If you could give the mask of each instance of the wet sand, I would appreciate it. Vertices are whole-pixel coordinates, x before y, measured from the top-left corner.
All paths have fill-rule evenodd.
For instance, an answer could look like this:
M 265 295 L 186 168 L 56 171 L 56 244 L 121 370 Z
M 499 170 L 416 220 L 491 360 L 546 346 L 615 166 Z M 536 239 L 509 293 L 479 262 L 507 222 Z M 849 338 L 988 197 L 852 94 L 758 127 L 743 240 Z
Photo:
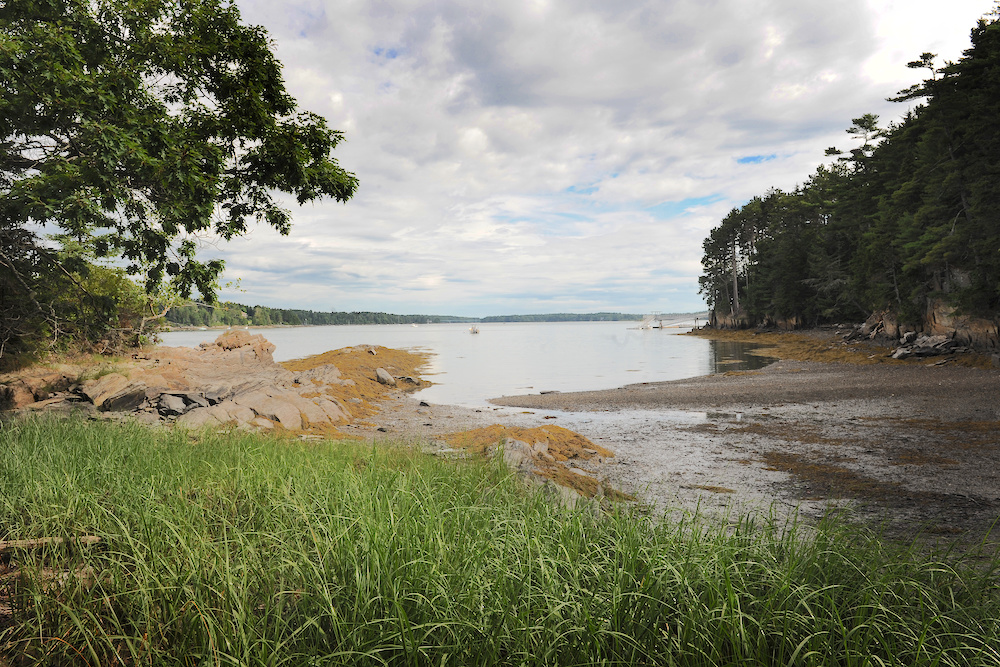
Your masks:
M 658 512 L 677 508 L 740 512 L 749 509 L 820 516 L 832 506 L 847 508 L 858 518 L 879 523 L 891 533 L 906 537 L 919 530 L 926 536 L 977 541 L 1000 518 L 1000 371 L 917 363 L 901 365 L 800 362 L 782 360 L 759 371 L 723 374 L 670 382 L 633 385 L 612 390 L 503 397 L 478 410 L 450 406 L 420 405 L 411 397 L 399 397 L 376 420 L 383 431 L 369 431 L 369 435 L 432 441 L 436 435 L 496 423 L 532 426 L 552 422 L 575 431 L 614 451 L 617 456 L 592 471 L 616 488 L 635 495 Z

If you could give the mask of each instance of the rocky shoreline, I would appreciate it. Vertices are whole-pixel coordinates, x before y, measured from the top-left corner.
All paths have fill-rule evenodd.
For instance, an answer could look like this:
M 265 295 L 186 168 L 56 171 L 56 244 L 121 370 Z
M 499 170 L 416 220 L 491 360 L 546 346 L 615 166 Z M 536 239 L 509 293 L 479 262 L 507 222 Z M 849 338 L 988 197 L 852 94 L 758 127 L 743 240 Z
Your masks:
M 422 449 L 441 456 L 456 457 L 456 447 L 471 456 L 502 457 L 508 466 L 532 481 L 548 485 L 564 502 L 575 503 L 580 496 L 621 496 L 595 478 L 577 465 L 613 456 L 612 452 L 552 423 L 534 427 L 509 427 L 483 419 L 463 419 L 448 431 L 420 429 L 410 422 L 402 434 L 383 425 L 406 413 L 408 394 L 428 384 L 417 377 L 424 355 L 376 346 L 346 348 L 278 364 L 271 357 L 275 347 L 261 336 L 234 329 L 197 348 L 155 347 L 109 368 L 74 365 L 39 367 L 0 378 L 0 408 L 14 414 L 48 413 L 85 415 L 92 419 L 133 420 L 153 426 L 169 426 L 193 430 L 209 428 L 267 431 L 304 439 L 339 438 L 412 442 L 416 436 Z M 430 405 L 421 402 L 414 416 L 427 422 Z
M 323 429 L 352 419 L 351 408 L 332 388 L 355 386 L 356 380 L 344 378 L 336 366 L 324 363 L 295 373 L 272 361 L 274 346 L 261 336 L 235 329 L 220 336 L 212 343 L 204 343 L 197 348 L 156 347 L 111 367 L 93 368 L 74 366 L 35 369 L 9 379 L 3 385 L 1 398 L 8 409 L 27 411 L 80 411 L 112 418 L 132 418 L 149 424 L 174 424 L 192 429 L 230 424 L 238 428 L 301 430 Z
M 456 438 L 481 455 L 507 454 L 509 465 L 534 479 L 555 481 L 564 499 L 622 491 L 657 512 L 683 509 L 738 514 L 747 509 L 814 516 L 843 507 L 900 535 L 923 534 L 972 541 L 986 535 L 1000 514 L 1000 371 L 925 360 L 902 362 L 889 359 L 890 351 L 858 353 L 862 364 L 783 360 L 757 371 L 736 372 L 592 392 L 550 393 L 497 399 L 479 408 L 427 404 L 414 397 L 421 358 L 404 352 L 371 347 L 352 348 L 279 365 L 269 358 L 273 347 L 261 337 L 235 331 L 200 349 L 154 348 L 125 371 L 81 381 L 55 369 L 4 384 L 8 398 L 20 391 L 23 412 L 85 410 L 96 418 L 126 418 L 196 427 L 230 426 L 297 433 L 301 437 L 346 437 L 368 441 L 408 442 L 442 456 L 456 456 Z M 470 445 L 470 432 L 492 440 L 494 446 Z

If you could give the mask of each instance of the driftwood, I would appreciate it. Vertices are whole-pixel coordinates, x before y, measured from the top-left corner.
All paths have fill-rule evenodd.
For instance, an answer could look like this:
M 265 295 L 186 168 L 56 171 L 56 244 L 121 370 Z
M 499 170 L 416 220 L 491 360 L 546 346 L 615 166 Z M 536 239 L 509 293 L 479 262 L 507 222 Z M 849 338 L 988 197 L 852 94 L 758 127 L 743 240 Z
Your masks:
M 16 550 L 25 550 L 41 548 L 47 546 L 55 546 L 67 543 L 85 546 L 90 546 L 100 542 L 101 538 L 97 536 L 87 535 L 69 539 L 58 537 L 51 537 L 20 540 L 0 541 L 0 554 L 4 554 L 12 552 Z

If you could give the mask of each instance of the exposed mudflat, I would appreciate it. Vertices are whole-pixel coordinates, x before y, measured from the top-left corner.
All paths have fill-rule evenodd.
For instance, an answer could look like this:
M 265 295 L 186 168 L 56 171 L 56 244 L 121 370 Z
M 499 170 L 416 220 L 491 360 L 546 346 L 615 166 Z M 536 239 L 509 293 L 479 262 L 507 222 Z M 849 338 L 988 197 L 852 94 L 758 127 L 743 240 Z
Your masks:
M 946 539 L 977 540 L 1000 518 L 1000 371 L 924 364 L 857 364 L 780 361 L 759 371 L 718 375 L 599 391 L 494 398 L 494 406 L 475 410 L 445 406 L 421 406 L 413 397 L 400 397 L 385 404 L 375 426 L 362 429 L 368 437 L 402 436 L 420 440 L 492 423 L 527 425 L 556 422 L 615 452 L 605 464 L 587 466 L 600 478 L 661 511 L 676 508 L 743 511 L 747 508 L 819 516 L 833 506 L 848 507 L 860 518 L 882 523 L 890 533 L 906 537 L 917 532 Z

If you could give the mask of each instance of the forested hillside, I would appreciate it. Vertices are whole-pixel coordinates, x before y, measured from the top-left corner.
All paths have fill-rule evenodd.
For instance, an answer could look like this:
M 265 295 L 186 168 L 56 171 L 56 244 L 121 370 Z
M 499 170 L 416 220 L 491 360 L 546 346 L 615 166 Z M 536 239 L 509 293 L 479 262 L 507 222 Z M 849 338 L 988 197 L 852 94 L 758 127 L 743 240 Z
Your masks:
M 274 325 L 331 325 L 354 324 L 393 324 L 457 322 L 479 323 L 506 322 L 606 321 L 635 320 L 642 319 L 642 315 L 604 312 L 583 314 L 569 313 L 493 316 L 481 318 L 444 315 L 425 315 L 421 314 L 401 315 L 379 312 L 321 312 L 309 310 L 272 308 L 261 306 L 252 306 L 231 302 L 223 302 L 212 305 L 192 303 L 172 308 L 167 312 L 166 319 L 169 323 L 185 326 Z
M 848 132 L 859 144 L 846 153 L 828 148 L 835 161 L 823 166 L 792 192 L 773 189 L 732 210 L 705 241 L 701 290 L 720 325 L 743 326 L 766 324 L 805 326 L 834 321 L 860 321 L 877 312 L 909 326 L 923 328 L 939 313 L 987 320 L 995 330 L 1000 308 L 1000 22 L 981 20 L 972 33 L 972 45 L 958 62 L 936 65 L 934 54 L 926 53 L 908 66 L 927 71 L 926 81 L 899 93 L 892 101 L 923 100 L 901 122 L 880 128 L 877 115 L 868 114 L 854 120 Z
M 166 322 L 179 325 L 201 326 L 252 325 L 256 326 L 279 325 L 309 325 L 421 323 L 447 321 L 462 321 L 458 318 L 444 318 L 440 316 L 418 315 L 399 315 L 380 312 L 321 312 L 309 310 L 272 308 L 263 306 L 251 306 L 230 302 L 222 302 L 213 305 L 199 304 L 190 304 L 171 308 L 166 315 Z

